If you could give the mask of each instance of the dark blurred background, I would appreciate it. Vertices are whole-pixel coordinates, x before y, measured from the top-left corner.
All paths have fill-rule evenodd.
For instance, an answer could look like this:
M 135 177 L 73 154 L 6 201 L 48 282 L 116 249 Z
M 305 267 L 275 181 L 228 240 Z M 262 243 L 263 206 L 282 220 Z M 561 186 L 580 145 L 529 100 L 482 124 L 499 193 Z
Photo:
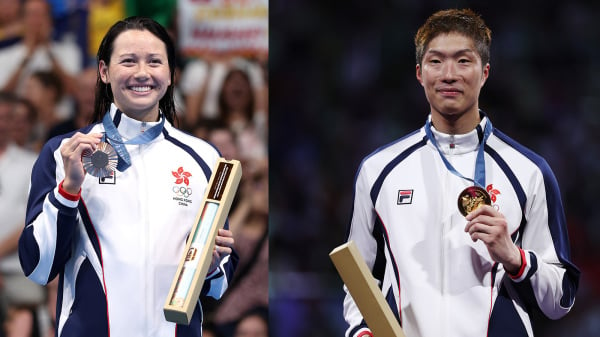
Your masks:
M 354 176 L 362 158 L 380 146 L 390 142 L 423 125 L 429 110 L 422 88 L 415 78 L 414 34 L 428 16 L 439 9 L 469 7 L 480 13 L 493 32 L 490 76 L 482 92 L 479 105 L 491 117 L 495 126 L 546 158 L 558 178 L 567 215 L 573 259 L 583 272 L 574 308 L 564 319 L 555 322 L 538 319 L 535 336 L 600 336 L 600 207 L 596 206 L 600 182 L 600 6 L 594 1 L 510 1 L 494 2 L 472 1 L 311 1 L 291 0 L 270 2 L 270 50 L 269 71 L 271 116 L 270 121 L 270 314 L 273 336 L 342 336 L 346 327 L 342 315 L 343 285 L 328 257 L 329 251 L 344 242 L 350 215 Z

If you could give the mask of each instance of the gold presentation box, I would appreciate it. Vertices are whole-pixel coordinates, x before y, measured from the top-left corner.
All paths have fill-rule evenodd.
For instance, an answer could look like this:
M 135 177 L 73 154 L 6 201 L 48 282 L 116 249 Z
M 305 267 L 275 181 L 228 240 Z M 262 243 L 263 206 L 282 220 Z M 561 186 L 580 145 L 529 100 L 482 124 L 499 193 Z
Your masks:
M 367 325 L 375 337 L 387 337 L 391 336 L 400 337 L 405 337 L 403 332 L 370 271 L 354 242 L 351 241 L 333 249 L 329 255 L 339 274 L 349 291 L 364 319 Z
M 235 160 L 227 161 L 221 157 L 216 163 L 193 227 L 185 247 L 184 253 L 181 259 L 164 306 L 164 314 L 167 321 L 189 325 L 195 307 L 197 303 L 211 262 L 217 234 L 219 229 L 223 228 L 240 181 L 242 173 L 240 161 Z

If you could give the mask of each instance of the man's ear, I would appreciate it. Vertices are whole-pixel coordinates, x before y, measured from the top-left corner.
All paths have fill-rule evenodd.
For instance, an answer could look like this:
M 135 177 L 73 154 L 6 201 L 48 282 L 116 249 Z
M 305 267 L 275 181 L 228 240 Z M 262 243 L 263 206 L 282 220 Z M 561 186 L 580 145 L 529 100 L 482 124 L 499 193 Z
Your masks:
M 490 65 L 488 62 L 483 68 L 482 74 L 481 87 L 483 87 L 489 76 L 490 69 Z
M 416 77 L 420 84 L 423 86 L 422 74 L 422 70 L 420 64 L 416 64 Z

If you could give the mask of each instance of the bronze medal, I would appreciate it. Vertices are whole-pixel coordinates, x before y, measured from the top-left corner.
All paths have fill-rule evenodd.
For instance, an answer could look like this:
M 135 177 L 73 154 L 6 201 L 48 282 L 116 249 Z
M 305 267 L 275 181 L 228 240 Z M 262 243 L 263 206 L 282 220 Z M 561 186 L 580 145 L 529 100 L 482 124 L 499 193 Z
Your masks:
M 458 198 L 458 208 L 460 212 L 463 216 L 467 216 L 471 212 L 483 205 L 491 205 L 491 200 L 489 195 L 483 188 L 476 186 L 470 186 L 461 192 Z
M 100 142 L 94 152 L 90 153 L 84 153 L 82 159 L 83 167 L 87 173 L 95 177 L 109 177 L 113 175 L 118 163 L 118 157 L 116 152 L 112 146 L 105 142 Z

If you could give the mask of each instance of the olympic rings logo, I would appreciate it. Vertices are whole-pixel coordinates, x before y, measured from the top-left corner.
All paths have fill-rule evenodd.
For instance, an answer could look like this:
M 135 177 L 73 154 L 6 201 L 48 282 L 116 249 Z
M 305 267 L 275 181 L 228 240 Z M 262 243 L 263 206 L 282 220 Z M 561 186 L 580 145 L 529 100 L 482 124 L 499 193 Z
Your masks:
M 180 186 L 173 186 L 172 191 L 178 196 L 182 196 L 185 198 L 187 198 L 192 195 L 192 189 L 188 187 Z

